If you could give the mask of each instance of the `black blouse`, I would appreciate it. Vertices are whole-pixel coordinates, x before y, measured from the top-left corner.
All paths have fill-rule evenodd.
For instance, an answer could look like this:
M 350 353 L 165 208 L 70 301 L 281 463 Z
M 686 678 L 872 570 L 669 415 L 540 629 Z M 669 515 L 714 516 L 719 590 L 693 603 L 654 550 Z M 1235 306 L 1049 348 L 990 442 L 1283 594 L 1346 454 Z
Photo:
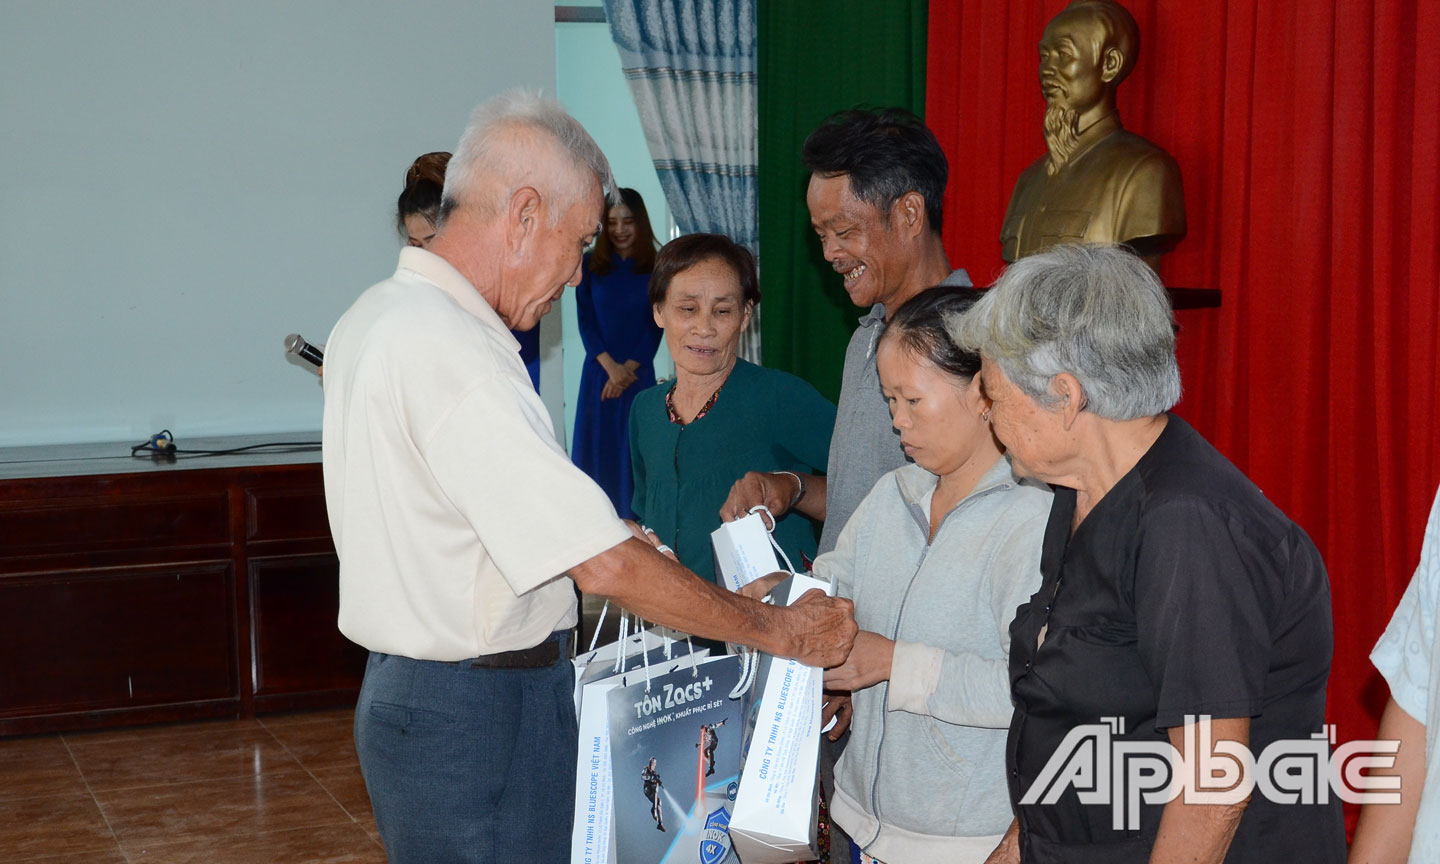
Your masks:
M 1146 862 L 1153 844 L 1164 804 L 1139 804 L 1137 828 L 1115 827 L 1115 807 L 1081 801 L 1073 782 L 1051 803 L 1018 804 L 1065 739 L 1074 727 L 1123 720 L 1113 742 L 1167 741 L 1166 729 L 1184 724 L 1187 715 L 1251 719 L 1250 742 L 1255 755 L 1278 739 L 1307 739 L 1322 728 L 1332 643 L 1329 589 L 1323 562 L 1313 543 L 1258 488 L 1184 421 L 1172 415 L 1155 444 L 1071 533 L 1076 491 L 1057 487 L 1044 542 L 1041 589 L 1019 608 L 1011 629 L 1010 669 L 1015 707 L 1007 748 L 1010 791 L 1021 830 L 1023 862 Z M 1256 790 L 1237 831 L 1227 862 L 1344 862 L 1345 844 L 1340 801 L 1311 805 L 1270 803 Z

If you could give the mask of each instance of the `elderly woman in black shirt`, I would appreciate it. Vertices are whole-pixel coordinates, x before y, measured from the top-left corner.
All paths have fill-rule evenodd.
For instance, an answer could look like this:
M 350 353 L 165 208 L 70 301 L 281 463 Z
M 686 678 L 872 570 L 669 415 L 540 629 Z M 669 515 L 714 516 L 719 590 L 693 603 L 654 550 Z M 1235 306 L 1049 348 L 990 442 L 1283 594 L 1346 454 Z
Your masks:
M 1041 589 L 1019 608 L 1011 629 L 1012 719 L 1006 757 L 1016 821 L 990 860 L 1037 862 L 1341 862 L 1346 855 L 1340 801 L 1320 790 L 1327 804 L 1289 804 L 1268 800 L 1264 786 L 1204 802 L 1189 794 L 1126 806 L 1124 786 L 1138 778 L 1113 768 L 1105 747 L 1076 751 L 1064 738 L 1084 725 L 1108 730 L 1110 749 L 1170 743 L 1187 761 L 1173 765 L 1174 777 L 1216 793 L 1231 785 L 1201 778 L 1195 752 L 1211 758 L 1210 769 L 1240 766 L 1224 753 L 1246 745 L 1256 757 L 1273 743 L 1305 739 L 1322 730 L 1332 639 L 1328 582 L 1321 557 L 1309 538 L 1197 432 L 1168 411 L 1181 397 L 1171 309 L 1160 280 L 1140 259 L 1117 246 L 1063 246 L 1017 261 L 973 309 L 951 324 L 956 343 L 983 356 L 982 387 L 992 403 L 991 424 L 1018 472 L 1051 483 L 1056 491 L 1044 540 Z M 1076 757 L 1110 781 L 1109 801 L 1100 804 L 1096 777 L 1056 768 Z M 1208 722 L 1210 747 L 1195 732 Z

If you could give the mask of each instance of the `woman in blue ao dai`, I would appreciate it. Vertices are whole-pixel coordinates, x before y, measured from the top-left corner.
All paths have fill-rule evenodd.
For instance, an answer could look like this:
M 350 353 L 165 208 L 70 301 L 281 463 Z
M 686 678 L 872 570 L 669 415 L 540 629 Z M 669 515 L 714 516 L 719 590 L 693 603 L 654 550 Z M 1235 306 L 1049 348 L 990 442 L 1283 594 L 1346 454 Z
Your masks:
M 647 293 L 656 253 L 654 237 L 642 197 L 632 189 L 619 189 L 621 201 L 607 208 L 604 229 L 584 264 L 584 276 L 576 291 L 578 323 L 586 354 L 579 388 L 572 460 L 606 491 L 621 516 L 630 517 L 633 482 L 629 448 L 628 419 L 634 395 L 656 383 L 653 361 L 663 334 L 654 321 Z

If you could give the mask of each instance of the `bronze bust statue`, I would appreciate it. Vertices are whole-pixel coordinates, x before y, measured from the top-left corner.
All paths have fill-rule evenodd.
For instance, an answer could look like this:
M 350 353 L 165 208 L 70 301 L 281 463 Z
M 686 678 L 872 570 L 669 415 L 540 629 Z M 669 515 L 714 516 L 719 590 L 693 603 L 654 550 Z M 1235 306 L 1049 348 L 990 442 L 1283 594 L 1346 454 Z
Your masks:
M 1008 263 L 1063 242 L 1125 243 L 1153 265 L 1187 233 L 1180 173 L 1175 160 L 1161 148 L 1123 128 L 1116 109 L 1116 89 L 1136 64 L 1139 44 L 1138 26 L 1128 11 L 1113 0 L 1074 0 L 1047 24 L 1039 45 L 1041 89 L 1047 104 L 1044 132 L 1049 153 L 1028 166 L 1016 182 L 1001 232 L 1002 256 Z

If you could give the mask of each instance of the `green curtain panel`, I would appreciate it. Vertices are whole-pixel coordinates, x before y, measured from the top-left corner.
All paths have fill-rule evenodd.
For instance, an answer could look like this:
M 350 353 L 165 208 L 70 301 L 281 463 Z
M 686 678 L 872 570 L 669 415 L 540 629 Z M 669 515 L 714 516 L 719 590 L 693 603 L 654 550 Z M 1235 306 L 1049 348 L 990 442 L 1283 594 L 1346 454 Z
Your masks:
M 799 156 L 804 139 L 832 111 L 859 106 L 902 106 L 924 115 L 928 0 L 759 0 L 759 221 L 763 299 L 762 352 L 764 364 L 804 377 L 831 400 L 838 398 L 845 345 L 865 310 L 851 304 L 837 276 L 823 260 L 804 200 L 807 177 Z

